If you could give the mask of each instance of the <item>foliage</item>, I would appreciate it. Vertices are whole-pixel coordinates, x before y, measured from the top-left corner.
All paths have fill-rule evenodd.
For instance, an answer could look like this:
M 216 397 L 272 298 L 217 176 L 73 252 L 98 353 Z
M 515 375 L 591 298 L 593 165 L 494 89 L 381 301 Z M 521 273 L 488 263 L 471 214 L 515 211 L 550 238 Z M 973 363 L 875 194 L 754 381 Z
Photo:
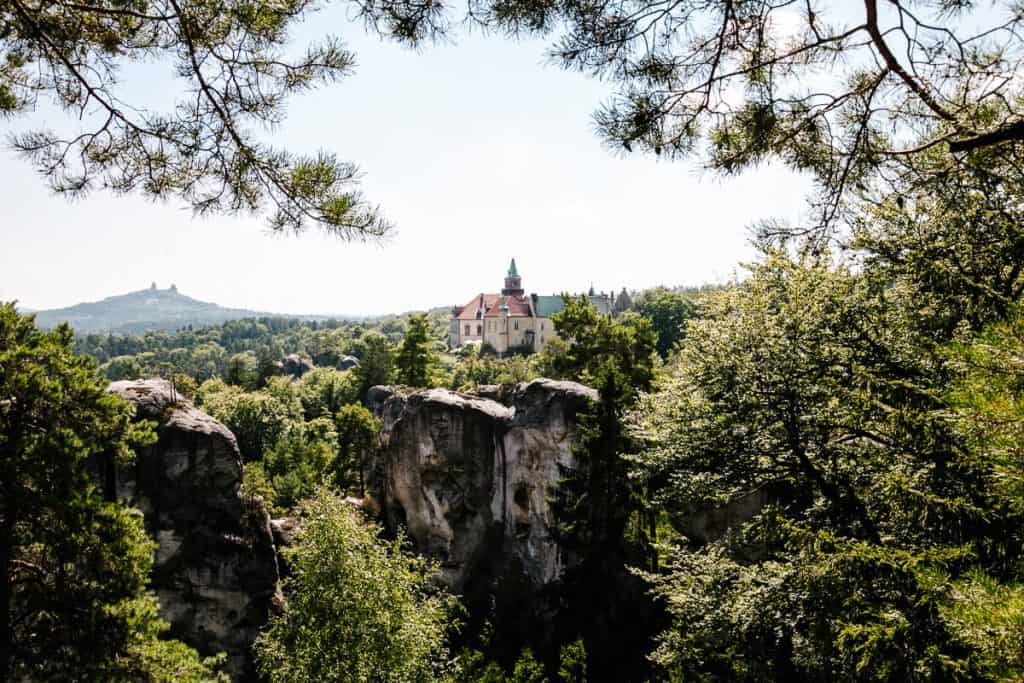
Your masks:
M 330 36 L 297 56 L 286 44 L 290 29 L 318 7 L 312 0 L 233 2 L 146 0 L 129 5 L 108 1 L 70 5 L 57 2 L 32 3 L 10 0 L 3 14 L 4 31 L 0 40 L 0 113 L 11 114 L 28 110 L 40 95 L 49 96 L 57 106 L 80 120 L 80 130 L 68 136 L 41 129 L 13 137 L 14 147 L 36 163 L 54 190 L 75 197 L 99 187 L 122 193 L 137 191 L 158 199 L 176 197 L 190 205 L 197 214 L 263 212 L 270 206 L 269 223 L 273 230 L 298 232 L 311 224 L 344 239 L 375 239 L 385 234 L 390 227 L 357 191 L 357 168 L 326 153 L 304 157 L 268 145 L 252 132 L 281 122 L 288 97 L 320 84 L 333 82 L 350 72 L 355 58 Z M 155 112 L 125 97 L 118 78 L 123 66 L 169 59 L 185 86 L 173 108 Z
M 126 464 L 134 457 L 132 449 L 155 441 L 151 423 L 134 423 L 132 406 L 106 391 L 93 362 L 70 352 L 71 332 L 66 326 L 44 334 L 36 328 L 31 317 L 21 317 L 10 303 L 0 306 L 0 678 L 43 680 L 170 680 L 177 670 L 195 680 L 213 680 L 212 662 L 201 663 L 195 652 L 177 642 L 158 639 L 166 625 L 157 618 L 155 597 L 146 592 L 154 546 L 145 536 L 140 512 L 104 500 L 87 471 L 89 457 L 104 453 Z
M 256 650 L 261 669 L 271 683 L 342 681 L 349 682 L 417 682 L 443 679 L 447 665 L 446 630 L 453 603 L 430 584 L 430 565 L 402 549 L 401 541 L 383 541 L 378 526 L 364 519 L 338 495 L 321 488 L 313 499 L 303 503 L 296 543 L 283 551 L 293 573 L 286 581 L 287 610 L 272 618 L 257 643 Z
M 662 635 L 656 659 L 678 677 L 783 678 L 850 680 L 949 680 L 981 677 L 980 659 L 947 612 L 949 582 L 976 563 L 999 572 L 1021 557 L 1016 525 L 951 424 L 938 396 L 950 373 L 933 343 L 921 334 L 934 310 L 920 307 L 900 281 L 876 285 L 871 273 L 857 274 L 824 258 L 796 258 L 772 251 L 742 284 L 705 301 L 705 318 L 691 324 L 685 345 L 656 392 L 643 399 L 631 416 L 635 436 L 648 444 L 637 461 L 659 486 L 659 499 L 682 530 L 689 516 L 702 510 L 734 510 L 732 529 L 679 540 L 668 576 L 653 579 L 673 616 L 673 626 Z M 764 502 L 742 513 L 744 501 L 759 496 Z
M 947 399 L 954 412 L 951 416 L 959 431 L 970 444 L 972 457 L 988 472 L 989 485 L 1002 496 L 1003 503 L 1024 514 L 1024 364 L 1024 310 L 1016 306 L 1008 317 L 989 326 L 977 336 L 962 338 L 948 347 L 950 363 L 960 372 L 948 388 Z
M 557 677 L 552 678 L 548 676 L 542 663 L 537 660 L 530 648 L 523 648 L 513 665 L 511 672 L 507 672 L 499 663 L 488 659 L 478 650 L 469 649 L 460 653 L 452 680 L 461 683 L 544 683 L 548 681 L 557 681 L 561 683 L 586 683 L 586 650 L 581 640 L 562 647 Z
M 932 309 L 922 320 L 928 325 L 915 331 L 938 342 L 947 341 L 962 320 L 976 330 L 1005 315 L 1024 292 L 1024 280 L 1020 277 L 1024 266 L 1024 217 L 1020 200 L 1024 193 L 1024 178 L 1016 170 L 1015 162 L 996 149 L 974 152 L 951 169 L 944 169 L 937 151 L 921 155 L 914 160 L 914 178 L 900 186 L 899 191 L 867 198 L 857 204 L 858 210 L 851 220 L 852 232 L 846 243 L 859 256 L 870 276 L 881 282 L 901 282 L 907 296 Z
M 319 417 L 329 417 L 335 415 L 344 405 L 357 402 L 358 380 L 351 371 L 341 371 L 330 368 L 316 368 L 302 376 L 295 386 L 295 391 L 302 405 L 305 418 L 309 420 Z
M 361 399 L 365 399 L 368 390 L 374 386 L 390 384 L 394 376 L 394 354 L 388 339 L 382 334 L 378 332 L 370 332 L 362 338 L 365 351 L 361 358 L 359 367 L 356 371 L 359 380 L 358 395 Z
M 395 351 L 395 365 L 397 381 L 401 384 L 414 387 L 425 387 L 430 385 L 432 367 L 437 360 L 431 348 L 427 317 L 423 315 L 412 315 L 409 319 L 405 335 Z
M 289 424 L 273 446 L 264 452 L 261 461 L 250 466 L 263 472 L 273 491 L 268 501 L 272 510 L 286 511 L 313 494 L 318 487 L 329 483 L 333 478 L 338 439 L 333 422 L 327 418 L 317 418 L 308 422 L 297 421 Z
M 301 419 L 302 409 L 298 400 L 291 392 L 289 381 L 283 378 L 275 378 L 270 386 L 279 388 L 276 393 L 269 390 L 253 392 L 244 392 L 217 379 L 204 382 L 197 391 L 197 403 L 205 411 L 228 427 L 236 437 L 243 459 L 247 461 L 258 460 L 268 448 L 274 445 L 286 430 L 289 424 Z
M 660 288 L 641 292 L 636 298 L 634 305 L 639 314 L 650 321 L 657 335 L 657 351 L 662 358 L 667 357 L 673 348 L 684 338 L 686 321 L 694 315 L 694 304 L 681 294 L 665 289 Z
M 174 334 L 161 331 L 148 331 L 142 335 L 87 334 L 76 337 L 75 351 L 95 357 L 110 380 L 154 376 L 168 363 L 175 374 L 187 374 L 200 382 L 213 378 L 226 379 L 231 359 L 238 354 L 254 354 L 257 360 L 257 387 L 242 386 L 249 389 L 263 387 L 270 378 L 282 374 L 277 364 L 287 352 L 307 356 L 319 368 L 339 368 L 344 357 L 354 356 L 361 364 L 353 370 L 358 378 L 358 396 L 363 399 L 370 386 L 391 383 L 394 378 L 394 344 L 402 338 L 406 328 L 405 317 L 386 316 L 362 321 L 316 321 L 276 318 L 241 319 L 201 328 L 184 327 Z M 447 313 L 436 309 L 427 315 L 430 348 L 437 348 L 446 338 Z
M 354 491 L 363 496 L 365 483 L 364 479 L 363 464 L 371 449 L 377 446 L 381 427 L 380 423 L 365 407 L 358 405 L 346 405 L 341 408 L 334 417 L 338 446 L 338 454 L 334 464 L 334 484 L 342 491 Z
M 257 388 L 260 379 L 259 374 L 258 359 L 251 350 L 231 356 L 224 374 L 224 381 L 247 391 L 251 391 Z
M 564 310 L 553 317 L 558 335 L 569 342 L 564 354 L 554 359 L 563 374 L 596 388 L 600 398 L 579 416 L 573 466 L 560 468 L 561 477 L 551 498 L 555 522 L 551 531 L 565 557 L 566 565 L 561 583 L 563 631 L 575 639 L 581 636 L 591 660 L 588 665 L 610 679 L 637 675 L 643 663 L 636 640 L 643 641 L 647 630 L 631 624 L 629 633 L 622 633 L 627 624 L 650 608 L 642 599 L 625 606 L 630 580 L 623 569 L 627 561 L 643 560 L 649 540 L 642 533 L 627 539 L 626 529 L 632 519 L 645 532 L 639 487 L 629 477 L 629 466 L 623 455 L 633 450 L 632 438 L 623 428 L 622 413 L 632 405 L 640 392 L 650 388 L 653 379 L 656 338 L 649 321 L 629 312 L 616 318 L 599 314 L 586 298 L 566 299 Z
M 446 369 L 450 378 L 447 382 L 448 388 L 458 391 L 472 390 L 481 385 L 498 384 L 513 384 L 530 381 L 543 376 L 539 371 L 534 357 L 515 356 L 504 358 L 499 358 L 473 353 L 463 353 Z
M 1024 134 L 1021 85 L 1008 75 L 1020 72 L 1024 52 L 1018 33 L 1024 16 L 1015 0 L 981 4 L 959 0 L 914 3 L 776 2 L 769 0 L 620 0 L 608 3 L 475 0 L 468 4 L 466 20 L 484 28 L 515 35 L 557 35 L 549 56 L 565 68 L 590 74 L 614 85 L 615 94 L 595 115 L 596 127 L 609 144 L 629 152 L 635 149 L 675 158 L 699 155 L 711 169 L 733 174 L 773 158 L 814 177 L 819 188 L 814 225 L 830 225 L 842 218 L 844 194 L 879 182 L 886 186 L 882 196 L 895 194 L 909 171 L 908 162 L 919 149 L 941 154 L 941 164 L 931 170 L 938 175 L 955 170 L 959 154 L 999 147 L 1005 155 L 1018 158 Z M 369 23 L 380 33 L 413 45 L 448 33 L 453 23 L 448 4 L 425 7 L 411 0 L 359 4 Z M 777 227 L 764 224 L 769 235 Z
M 978 652 L 981 667 L 990 678 L 1002 681 L 1020 680 L 1024 675 L 1024 586 L 1020 583 L 1006 583 L 975 570 L 950 587 L 950 601 L 943 606 L 944 617 L 964 640 Z

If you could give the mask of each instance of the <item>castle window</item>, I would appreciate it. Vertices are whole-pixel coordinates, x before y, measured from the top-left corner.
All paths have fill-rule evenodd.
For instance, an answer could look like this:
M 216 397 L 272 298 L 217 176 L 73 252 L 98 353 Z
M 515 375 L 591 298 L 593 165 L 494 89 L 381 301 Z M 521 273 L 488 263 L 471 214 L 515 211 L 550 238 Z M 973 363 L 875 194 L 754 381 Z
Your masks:
M 540 327 L 540 328 L 543 332 L 544 328 L 544 323 L 542 320 Z
M 517 330 L 519 329 L 518 321 L 515 321 L 514 324 L 514 329 Z
M 465 327 L 465 335 L 470 335 L 470 329 L 471 329 L 469 324 L 466 324 Z
M 478 324 L 477 327 L 477 335 L 483 334 L 482 333 L 482 325 Z

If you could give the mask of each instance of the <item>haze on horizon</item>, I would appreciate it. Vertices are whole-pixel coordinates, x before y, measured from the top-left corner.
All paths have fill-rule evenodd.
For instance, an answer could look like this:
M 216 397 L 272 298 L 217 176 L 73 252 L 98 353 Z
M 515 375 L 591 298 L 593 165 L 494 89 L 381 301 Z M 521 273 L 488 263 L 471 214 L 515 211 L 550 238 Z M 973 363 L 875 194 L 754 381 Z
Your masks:
M 28 163 L 6 148 L 0 154 L 0 205 L 6 248 L 0 254 L 0 299 L 33 309 L 58 308 L 142 289 L 154 281 L 163 289 L 174 283 L 183 294 L 228 307 L 296 314 L 371 315 L 463 303 L 477 292 L 497 290 L 510 258 L 515 257 L 528 292 L 582 291 L 593 284 L 598 290 L 722 282 L 752 256 L 746 228 L 764 217 L 799 221 L 809 182 L 773 164 L 731 179 L 702 174 L 694 164 L 623 155 L 606 148 L 591 130 L 590 113 L 610 92 L 599 81 L 544 64 L 544 43 L 462 35 L 458 45 L 437 45 L 418 53 L 369 37 L 337 7 L 328 7 L 293 37 L 297 47 L 323 36 L 323 25 L 345 38 L 360 62 L 353 76 L 292 101 L 274 142 L 298 151 L 330 150 L 361 166 L 364 192 L 397 226 L 397 234 L 384 245 L 348 244 L 312 230 L 298 237 L 270 235 L 259 217 L 197 219 L 182 206 L 97 192 L 74 204 L 51 194 Z M 161 64 L 124 72 L 125 94 L 150 101 L 172 93 L 179 85 Z M 34 114 L 13 119 L 9 129 L 69 125 L 62 113 L 42 105 Z

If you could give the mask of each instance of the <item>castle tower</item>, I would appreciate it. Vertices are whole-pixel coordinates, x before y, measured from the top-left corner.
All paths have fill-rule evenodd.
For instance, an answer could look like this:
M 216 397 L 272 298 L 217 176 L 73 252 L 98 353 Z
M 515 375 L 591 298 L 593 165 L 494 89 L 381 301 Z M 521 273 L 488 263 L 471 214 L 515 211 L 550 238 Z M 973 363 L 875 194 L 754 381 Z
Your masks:
M 517 271 L 515 260 L 512 258 L 507 274 L 504 281 L 504 287 L 501 292 L 503 296 L 521 296 L 525 293 L 522 287 L 521 278 Z

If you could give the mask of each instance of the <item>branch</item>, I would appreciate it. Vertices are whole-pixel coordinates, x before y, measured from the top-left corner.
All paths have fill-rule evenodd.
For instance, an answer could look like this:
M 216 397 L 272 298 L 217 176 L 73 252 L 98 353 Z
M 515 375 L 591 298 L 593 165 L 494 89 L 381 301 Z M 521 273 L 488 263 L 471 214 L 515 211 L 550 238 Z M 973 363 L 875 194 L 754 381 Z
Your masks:
M 1020 120 L 1014 123 L 991 132 L 960 140 L 949 141 L 949 152 L 967 152 L 983 147 L 1013 140 L 1024 140 L 1024 120 Z
M 942 119 L 955 123 L 956 119 L 952 114 L 938 103 L 934 98 L 899 62 L 886 43 L 878 25 L 877 0 L 865 0 L 866 16 L 866 28 L 881 56 L 889 69 L 898 75 L 915 94 L 934 112 Z

